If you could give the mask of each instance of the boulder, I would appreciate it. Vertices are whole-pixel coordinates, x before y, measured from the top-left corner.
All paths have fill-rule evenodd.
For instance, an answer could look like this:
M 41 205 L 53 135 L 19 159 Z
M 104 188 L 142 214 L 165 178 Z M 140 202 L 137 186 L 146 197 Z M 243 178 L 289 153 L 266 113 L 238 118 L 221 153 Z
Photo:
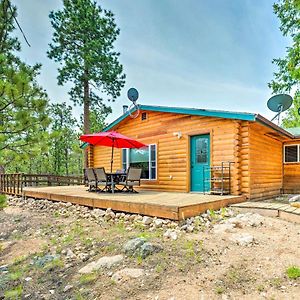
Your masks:
M 143 276 L 145 273 L 143 269 L 133 268 L 125 268 L 121 270 L 116 272 L 112 277 L 112 280 L 119 283 L 127 280 L 133 278 L 137 278 Z
M 108 256 L 102 257 L 98 260 L 90 263 L 85 266 L 78 271 L 81 274 L 85 274 L 93 272 L 98 270 L 102 268 L 106 268 L 109 269 L 115 265 L 119 264 L 124 259 L 123 255 L 117 255 L 113 256 Z
M 140 247 L 139 254 L 143 259 L 147 257 L 148 256 L 161 251 L 163 250 L 163 247 L 161 245 L 148 242 L 146 242 Z
M 232 241 L 236 243 L 241 246 L 246 246 L 251 245 L 254 241 L 254 237 L 251 235 L 247 233 L 244 233 L 240 234 L 235 234 L 229 239 Z
M 163 236 L 167 238 L 169 238 L 173 240 L 177 240 L 178 236 L 177 232 L 174 230 L 168 229 L 164 234 Z
M 142 220 L 142 223 L 145 225 L 150 225 L 152 222 L 153 221 L 151 217 L 145 216 L 144 216 Z
M 231 223 L 221 223 L 223 224 L 218 224 L 214 225 L 213 229 L 214 233 L 218 234 L 221 233 L 233 232 L 235 227 L 235 224 Z
M 130 240 L 124 245 L 123 249 L 125 254 L 129 256 L 133 256 L 137 250 L 147 241 L 143 238 L 135 238 Z
M 293 197 L 289 198 L 289 202 L 291 203 L 296 202 L 300 202 L 300 195 L 294 195 L 296 196 L 291 196 Z

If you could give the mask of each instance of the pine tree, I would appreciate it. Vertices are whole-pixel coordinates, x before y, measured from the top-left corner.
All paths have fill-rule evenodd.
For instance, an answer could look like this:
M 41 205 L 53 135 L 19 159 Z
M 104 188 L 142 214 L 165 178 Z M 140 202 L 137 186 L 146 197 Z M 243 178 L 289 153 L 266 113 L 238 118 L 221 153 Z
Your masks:
M 58 84 L 62 85 L 67 82 L 74 84 L 69 93 L 75 104 L 83 105 L 84 133 L 90 133 L 90 109 L 94 107 L 103 105 L 103 96 L 105 95 L 108 99 L 113 101 L 120 95 L 120 91 L 125 82 L 125 77 L 122 66 L 119 62 L 119 53 L 114 50 L 114 43 L 120 31 L 117 27 L 112 12 L 102 9 L 95 1 L 89 0 L 63 0 L 63 9 L 49 14 L 54 31 L 53 40 L 47 55 L 52 59 L 60 63 L 58 79 Z M 93 92 L 90 90 L 93 86 Z
M 0 102 L 0 165 L 4 165 L 9 170 L 14 170 L 18 163 L 24 159 L 35 155 L 44 145 L 44 141 L 49 120 L 46 111 L 48 100 L 46 93 L 38 84 L 36 78 L 39 73 L 40 65 L 29 66 L 22 62 L 15 54 L 20 49 L 20 45 L 17 39 L 11 37 L 14 27 L 14 19 L 16 16 L 16 7 L 13 7 L 8 0 L 1 0 L 0 5 Z

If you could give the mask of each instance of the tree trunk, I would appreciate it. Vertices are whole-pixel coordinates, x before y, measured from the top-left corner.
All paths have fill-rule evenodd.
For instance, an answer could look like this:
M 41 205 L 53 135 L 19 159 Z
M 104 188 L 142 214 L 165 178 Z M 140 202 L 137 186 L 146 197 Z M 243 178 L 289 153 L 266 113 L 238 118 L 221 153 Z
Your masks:
M 83 101 L 84 105 L 84 113 L 83 117 L 84 121 L 84 134 L 86 134 L 90 133 L 90 118 L 89 120 L 90 114 L 90 108 L 89 89 L 88 72 L 89 71 L 85 70 L 85 78 L 83 83 L 84 87 L 84 97 Z M 88 166 L 88 152 L 86 149 L 85 152 L 84 167 L 87 168 Z

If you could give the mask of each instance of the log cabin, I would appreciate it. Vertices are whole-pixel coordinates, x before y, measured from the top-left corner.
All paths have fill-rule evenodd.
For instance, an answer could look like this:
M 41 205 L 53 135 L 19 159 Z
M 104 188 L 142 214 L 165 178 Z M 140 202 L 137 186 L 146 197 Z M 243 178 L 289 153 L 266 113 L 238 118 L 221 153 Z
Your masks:
M 300 137 L 276 125 L 259 114 L 200 109 L 143 105 L 139 105 L 139 115 L 132 119 L 132 113 L 126 112 L 105 128 L 105 131 L 113 130 L 147 144 L 147 148 L 139 149 L 115 149 L 113 170 L 122 169 L 126 170 L 130 166 L 143 168 L 141 189 L 160 191 L 215 193 L 238 195 L 244 195 L 249 199 L 264 199 L 271 198 L 285 192 L 291 193 L 300 192 Z M 87 149 L 88 153 L 88 166 L 93 168 L 104 167 L 109 171 L 111 150 L 107 147 L 89 145 Z

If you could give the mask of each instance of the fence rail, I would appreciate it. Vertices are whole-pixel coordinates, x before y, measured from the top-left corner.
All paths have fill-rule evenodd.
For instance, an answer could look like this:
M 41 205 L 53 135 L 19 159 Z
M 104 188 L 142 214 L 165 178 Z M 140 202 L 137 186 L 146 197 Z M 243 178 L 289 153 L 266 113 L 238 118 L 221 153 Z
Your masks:
M 22 195 L 23 187 L 32 186 L 52 186 L 73 185 L 79 185 L 84 184 L 84 178 L 80 176 L 62 176 L 43 174 L 30 174 L 17 173 L 13 174 L 0 174 L 0 193 L 15 195 Z

